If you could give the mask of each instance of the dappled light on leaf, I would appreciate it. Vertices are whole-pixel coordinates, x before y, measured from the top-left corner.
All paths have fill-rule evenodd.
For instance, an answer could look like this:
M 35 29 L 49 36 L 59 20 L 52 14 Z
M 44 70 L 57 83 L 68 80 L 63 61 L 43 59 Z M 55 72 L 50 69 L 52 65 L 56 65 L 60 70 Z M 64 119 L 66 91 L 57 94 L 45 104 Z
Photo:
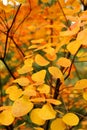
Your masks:
M 79 118 L 76 114 L 72 113 L 68 113 L 64 115 L 62 119 L 64 122 L 66 124 L 70 126 L 74 126 L 78 125 L 79 121 Z
M 0 113 L 0 124 L 8 126 L 13 123 L 14 120 L 14 116 L 13 116 L 11 107 L 7 107 L 7 109 L 6 109 L 1 112 Z
M 40 84 L 44 83 L 45 78 L 46 74 L 46 70 L 41 70 L 33 74 L 32 75 L 32 80 L 37 83 L 41 83 Z
M 33 106 L 33 105 L 32 101 L 31 103 L 29 99 L 25 97 L 22 97 L 18 99 L 13 103 L 12 110 L 12 114 L 16 117 L 20 117 L 25 115 L 32 110 Z
M 49 64 L 49 60 L 48 62 L 44 57 L 39 54 L 38 53 L 35 57 L 35 61 L 38 65 L 43 66 L 45 66 Z
M 20 89 L 16 86 L 10 86 L 8 89 L 7 87 L 6 94 L 9 94 L 9 100 L 10 98 L 13 102 L 14 101 L 19 98 L 22 94 L 22 89 Z
M 56 119 L 52 121 L 50 128 L 52 130 L 65 130 L 66 129 L 66 125 L 65 124 L 62 120 L 62 118 L 56 118 Z
M 30 118 L 32 122 L 38 125 L 43 125 L 45 123 L 45 119 L 44 121 L 39 115 L 39 111 L 42 109 L 40 108 L 35 108 L 37 109 L 33 109 L 30 114 Z

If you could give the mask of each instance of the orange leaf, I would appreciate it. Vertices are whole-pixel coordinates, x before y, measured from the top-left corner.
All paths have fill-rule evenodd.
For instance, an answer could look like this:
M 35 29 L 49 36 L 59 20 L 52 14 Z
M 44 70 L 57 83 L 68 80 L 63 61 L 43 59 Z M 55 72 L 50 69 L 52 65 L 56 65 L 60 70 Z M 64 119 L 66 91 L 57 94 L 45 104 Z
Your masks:
M 63 57 L 59 58 L 59 59 L 57 63 L 58 64 L 61 66 L 65 67 L 69 67 L 71 65 L 71 61 L 69 59 Z

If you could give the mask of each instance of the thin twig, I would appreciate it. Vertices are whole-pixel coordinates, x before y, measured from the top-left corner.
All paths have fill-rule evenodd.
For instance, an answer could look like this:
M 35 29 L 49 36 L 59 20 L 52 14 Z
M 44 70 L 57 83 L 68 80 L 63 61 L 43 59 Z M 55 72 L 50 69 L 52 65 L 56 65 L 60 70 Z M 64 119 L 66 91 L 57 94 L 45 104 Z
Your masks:
M 21 4 L 20 4 L 17 10 L 13 20 L 11 25 L 9 29 L 7 31 L 6 39 L 5 44 L 4 57 L 5 59 L 7 49 L 7 45 L 9 36 L 9 33 L 14 24 L 18 13 L 21 6 Z
M 69 71 L 67 75 L 64 79 L 65 80 L 68 78 L 71 72 L 72 66 L 74 62 L 76 56 L 82 46 L 82 44 L 78 49 L 74 55 L 70 66 Z

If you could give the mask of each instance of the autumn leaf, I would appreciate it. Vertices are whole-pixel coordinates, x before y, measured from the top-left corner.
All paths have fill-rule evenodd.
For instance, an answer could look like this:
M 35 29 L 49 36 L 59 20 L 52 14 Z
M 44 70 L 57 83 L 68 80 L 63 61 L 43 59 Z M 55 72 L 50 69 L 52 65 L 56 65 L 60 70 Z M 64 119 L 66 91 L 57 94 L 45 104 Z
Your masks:
M 52 99 L 46 99 L 47 102 L 55 105 L 60 105 L 61 103 L 61 101 L 60 100 Z
M 87 92 L 83 92 L 83 97 L 86 101 L 87 99 Z
M 43 84 L 45 79 L 46 74 L 46 70 L 41 70 L 33 74 L 32 73 L 32 77 L 31 75 L 33 81 L 40 84 Z
M 11 99 L 13 101 L 17 100 L 22 94 L 23 93 L 22 90 L 23 89 L 21 89 L 16 86 L 10 86 L 8 89 L 7 87 L 6 94 L 9 94 L 9 99 Z
M 45 104 L 44 104 L 42 108 L 41 108 L 39 112 L 39 116 L 44 120 L 54 119 L 56 116 L 56 112 L 51 105 L 52 104 L 47 103 Z
M 79 120 L 78 116 L 73 113 L 68 113 L 64 115 L 62 119 L 64 122 L 66 124 L 70 126 L 74 126 L 78 125 L 79 121 Z
M 58 78 L 62 79 L 60 80 L 63 81 L 64 81 L 64 79 L 63 75 L 61 71 L 58 67 L 52 66 L 48 68 L 48 70 L 53 77 L 57 79 Z
M 32 96 L 36 96 L 36 91 L 34 86 L 32 85 L 28 85 L 30 86 L 27 86 L 23 92 L 23 95 L 30 96 L 28 97 Z
M 66 129 L 66 125 L 65 124 L 62 120 L 62 118 L 55 118 L 57 119 L 53 120 L 50 126 L 50 129 L 53 130 L 65 130 Z
M 30 118 L 32 122 L 38 125 L 43 125 L 45 123 L 45 119 L 44 121 L 41 117 L 40 119 L 39 112 L 41 109 L 42 108 L 36 108 L 32 110 L 30 114 Z
M 17 70 L 19 74 L 24 74 L 32 71 L 33 69 L 32 65 L 33 63 L 33 59 L 29 58 L 27 59 L 25 59 L 24 64 L 21 68 Z
M 45 102 L 46 101 L 44 97 L 37 97 L 29 99 L 30 101 L 36 103 Z
M 33 105 L 32 101 L 31 103 L 29 99 L 25 97 L 22 97 L 18 99 L 13 103 L 12 109 L 12 113 L 14 117 L 20 117 L 25 115 L 32 110 L 33 106 Z
M 66 57 L 62 57 L 58 59 L 60 60 L 57 61 L 57 64 L 63 67 L 68 67 L 72 64 L 71 63 L 70 59 L 64 58 Z
M 43 66 L 45 66 L 49 64 L 49 60 L 48 62 L 44 57 L 39 54 L 38 53 L 35 57 L 35 61 L 38 65 Z
M 76 23 L 75 24 L 74 28 L 70 29 L 70 28 L 66 31 L 62 31 L 60 32 L 60 36 L 71 36 L 76 34 L 76 32 L 77 34 L 80 29 L 80 26 L 78 22 Z
M 44 84 L 40 85 L 37 89 L 40 93 L 45 93 L 46 94 L 50 93 L 50 86 L 46 84 Z
M 78 80 L 75 85 L 74 88 L 75 89 L 81 90 L 87 88 L 87 79 L 80 79 L 82 80 Z
M 10 106 L 8 107 L 4 110 L 1 112 L 0 113 L 0 124 L 7 126 L 8 126 L 13 123 L 14 119 L 15 119 L 12 113 L 12 107 Z
M 15 83 L 17 83 L 22 86 L 26 86 L 29 85 L 30 81 L 29 82 L 28 78 L 24 77 L 21 77 L 16 79 L 12 82 Z
M 80 47 L 82 43 L 82 41 L 80 40 L 77 40 L 70 42 L 67 46 L 68 51 L 73 55 L 77 52 Z

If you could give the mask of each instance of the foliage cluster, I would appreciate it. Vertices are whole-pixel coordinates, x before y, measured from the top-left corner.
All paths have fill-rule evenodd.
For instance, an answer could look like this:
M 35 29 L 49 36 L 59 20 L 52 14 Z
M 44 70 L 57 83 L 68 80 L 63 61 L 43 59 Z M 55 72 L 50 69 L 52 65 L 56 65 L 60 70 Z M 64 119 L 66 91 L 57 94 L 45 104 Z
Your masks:
M 4 0 L 0 2 L 0 96 L 1 94 L 0 103 L 0 128 L 4 130 L 20 129 L 45 130 L 79 130 L 87 128 L 86 122 L 87 116 L 87 78 L 86 74 L 87 70 L 86 64 L 87 66 L 87 21 L 86 0 L 15 0 L 9 0 L 4 3 Z

